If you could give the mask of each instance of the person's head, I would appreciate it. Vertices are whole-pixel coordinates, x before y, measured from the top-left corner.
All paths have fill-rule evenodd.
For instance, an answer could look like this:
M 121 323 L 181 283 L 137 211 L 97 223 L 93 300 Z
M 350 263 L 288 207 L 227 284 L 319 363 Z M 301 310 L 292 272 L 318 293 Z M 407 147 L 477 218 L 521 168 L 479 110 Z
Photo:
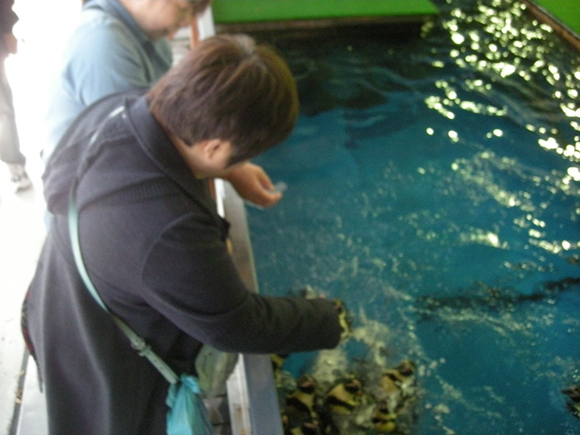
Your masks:
M 142 30 L 153 39 L 157 39 L 175 34 L 179 28 L 190 25 L 193 20 L 195 15 L 204 11 L 210 4 L 212 0 L 120 0 L 120 1 L 137 23 Z
M 169 134 L 190 147 L 208 140 L 227 142 L 232 146 L 228 166 L 248 160 L 283 141 L 291 132 L 297 120 L 299 103 L 296 85 L 288 66 L 271 47 L 256 44 L 252 38 L 244 35 L 219 35 L 203 41 L 154 85 L 148 94 L 151 112 Z

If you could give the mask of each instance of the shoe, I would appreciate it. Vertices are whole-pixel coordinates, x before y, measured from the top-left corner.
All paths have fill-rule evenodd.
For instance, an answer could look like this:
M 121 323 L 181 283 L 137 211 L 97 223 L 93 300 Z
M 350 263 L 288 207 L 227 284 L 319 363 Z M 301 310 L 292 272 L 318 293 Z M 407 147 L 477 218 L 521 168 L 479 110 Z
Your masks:
M 32 187 L 32 183 L 24 167 L 24 165 L 20 164 L 8 164 L 10 175 L 10 180 L 13 184 L 15 192 L 20 192 L 28 189 Z

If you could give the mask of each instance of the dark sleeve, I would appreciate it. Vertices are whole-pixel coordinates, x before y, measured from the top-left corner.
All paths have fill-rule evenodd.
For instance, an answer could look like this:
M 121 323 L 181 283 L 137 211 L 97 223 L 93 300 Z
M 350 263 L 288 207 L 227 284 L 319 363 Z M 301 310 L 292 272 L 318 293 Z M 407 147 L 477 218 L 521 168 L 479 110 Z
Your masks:
M 336 311 L 331 302 L 323 299 L 282 298 L 264 297 L 247 290 L 238 275 L 218 229 L 207 223 L 185 218 L 163 233 L 147 256 L 142 275 L 146 286 L 144 297 L 148 303 L 160 312 L 184 332 L 200 341 L 222 350 L 249 353 L 287 353 L 332 348 L 338 344 L 341 332 Z

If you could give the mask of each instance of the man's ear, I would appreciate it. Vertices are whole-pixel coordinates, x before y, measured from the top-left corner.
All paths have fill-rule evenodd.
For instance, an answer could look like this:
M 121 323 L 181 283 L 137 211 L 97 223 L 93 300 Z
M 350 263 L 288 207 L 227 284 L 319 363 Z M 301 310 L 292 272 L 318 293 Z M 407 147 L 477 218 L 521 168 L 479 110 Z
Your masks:
M 220 157 L 223 152 L 227 152 L 226 148 L 228 143 L 223 141 L 219 139 L 212 139 L 201 142 L 203 156 L 210 161 L 216 158 L 216 157 Z

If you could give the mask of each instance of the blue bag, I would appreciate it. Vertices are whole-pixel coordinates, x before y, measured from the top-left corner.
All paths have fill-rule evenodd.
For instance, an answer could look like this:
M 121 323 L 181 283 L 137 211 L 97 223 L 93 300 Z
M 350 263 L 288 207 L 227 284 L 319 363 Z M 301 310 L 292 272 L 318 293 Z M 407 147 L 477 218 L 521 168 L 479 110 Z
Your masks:
M 171 384 L 168 393 L 166 400 L 166 404 L 170 408 L 167 415 L 167 435 L 209 435 L 213 434 L 213 428 L 206 408 L 201 398 L 199 384 L 197 378 L 191 375 L 182 374 L 178 382 Z

